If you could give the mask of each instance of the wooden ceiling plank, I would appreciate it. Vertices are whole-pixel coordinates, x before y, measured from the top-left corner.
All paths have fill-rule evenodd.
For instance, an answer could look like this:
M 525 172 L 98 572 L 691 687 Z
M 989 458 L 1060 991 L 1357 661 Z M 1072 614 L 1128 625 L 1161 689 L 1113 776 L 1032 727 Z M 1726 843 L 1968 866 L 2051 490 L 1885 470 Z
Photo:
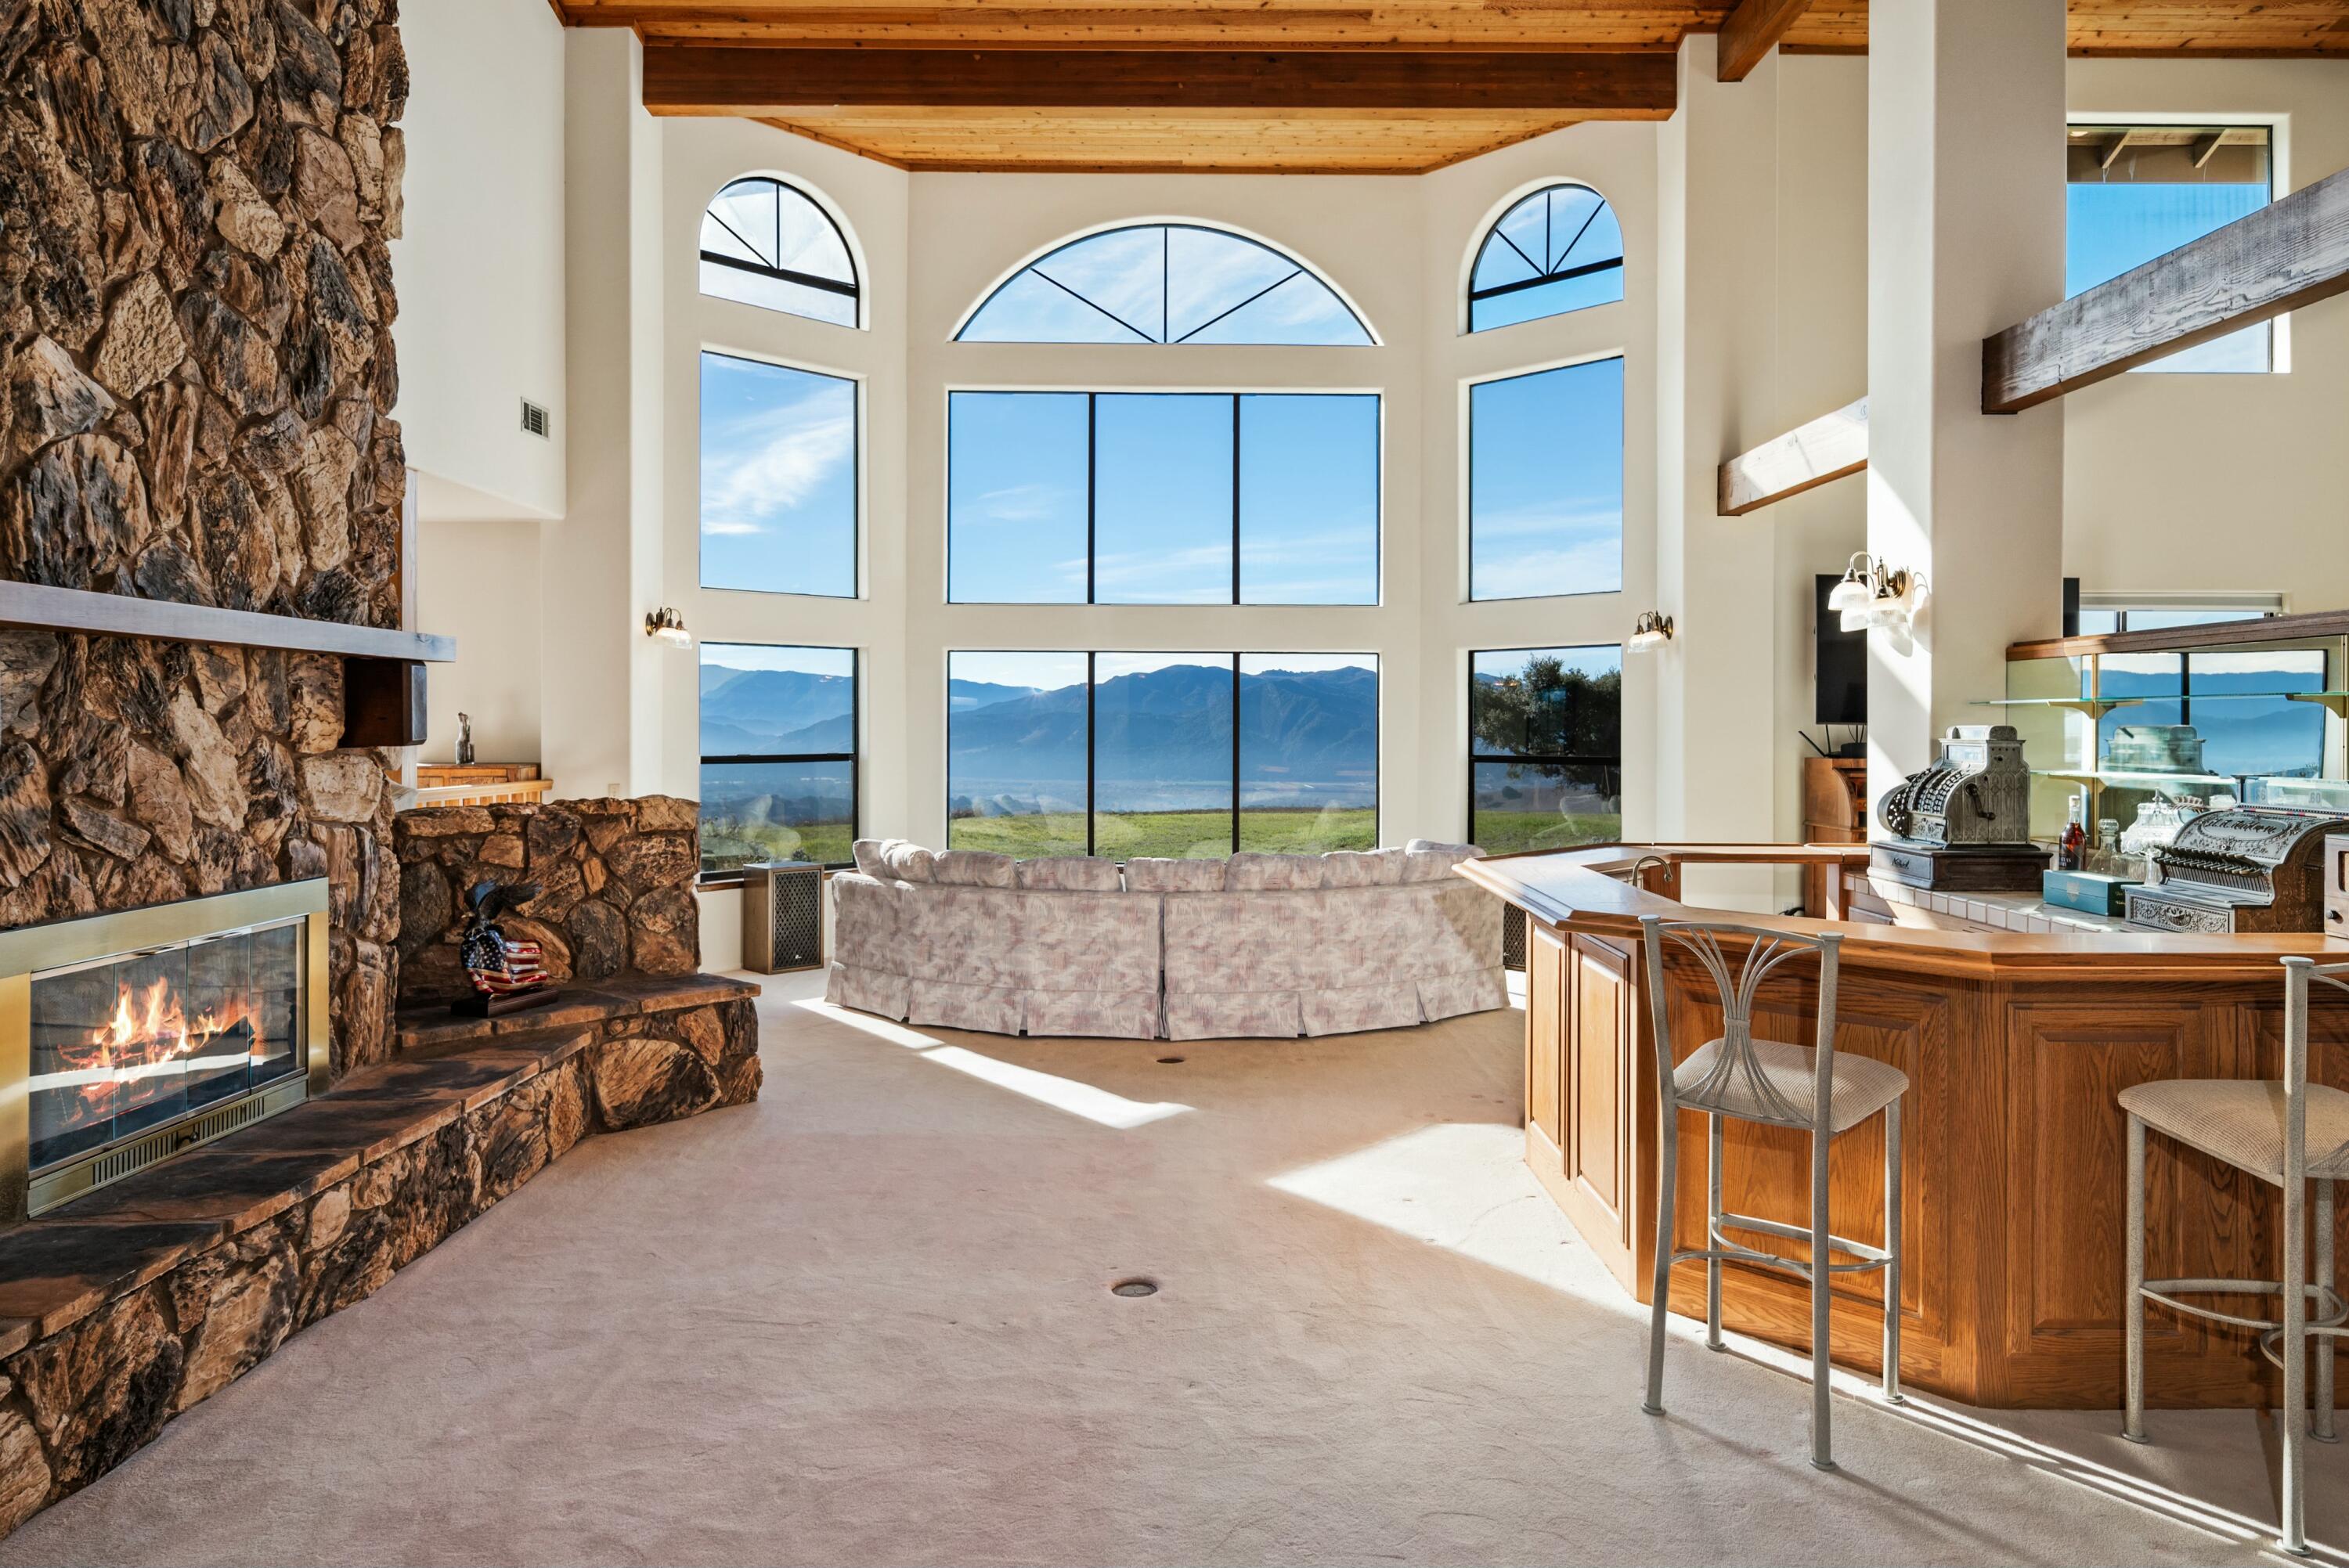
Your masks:
M 1213 51 L 759 48 L 652 44 L 644 48 L 644 104 L 655 113 L 790 118 L 794 106 L 1037 107 L 1065 110 L 1216 108 L 1383 110 L 1459 108 L 1542 111 L 1587 119 L 1668 119 L 1676 102 L 1675 60 L 1658 54 L 1556 54 L 1382 51 Z
M 1982 408 L 1986 414 L 2015 413 L 2178 351 L 2349 290 L 2349 170 L 2342 170 L 1984 340 Z
M 1723 83 L 1741 82 L 1778 45 L 1808 7 L 1809 0 L 1743 0 L 1722 24 L 1717 51 L 1717 79 Z

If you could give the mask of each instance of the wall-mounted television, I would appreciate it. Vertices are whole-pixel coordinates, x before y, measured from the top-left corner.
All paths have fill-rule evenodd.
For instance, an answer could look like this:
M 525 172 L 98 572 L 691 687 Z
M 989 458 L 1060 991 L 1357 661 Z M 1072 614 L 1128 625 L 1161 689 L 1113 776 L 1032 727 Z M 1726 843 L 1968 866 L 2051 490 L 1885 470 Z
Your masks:
M 1843 632 L 1839 614 L 1827 609 L 1828 594 L 1842 579 L 1841 574 L 1818 574 L 1815 579 L 1815 722 L 1823 725 L 1864 725 L 1867 721 L 1867 639 L 1865 631 Z

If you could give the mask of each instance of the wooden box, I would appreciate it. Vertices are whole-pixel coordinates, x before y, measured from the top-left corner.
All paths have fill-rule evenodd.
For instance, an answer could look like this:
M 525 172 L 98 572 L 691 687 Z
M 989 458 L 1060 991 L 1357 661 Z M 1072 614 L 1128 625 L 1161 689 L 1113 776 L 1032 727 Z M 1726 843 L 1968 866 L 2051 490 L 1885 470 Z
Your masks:
M 2325 839 L 2321 880 L 2323 905 L 2323 932 L 2335 940 L 2349 941 L 2349 834 L 2332 834 Z
M 1893 841 L 1871 844 L 1870 871 L 1912 887 L 1946 891 L 1992 892 L 2039 892 L 2053 852 L 2039 845 L 1960 846 L 1947 847 Z

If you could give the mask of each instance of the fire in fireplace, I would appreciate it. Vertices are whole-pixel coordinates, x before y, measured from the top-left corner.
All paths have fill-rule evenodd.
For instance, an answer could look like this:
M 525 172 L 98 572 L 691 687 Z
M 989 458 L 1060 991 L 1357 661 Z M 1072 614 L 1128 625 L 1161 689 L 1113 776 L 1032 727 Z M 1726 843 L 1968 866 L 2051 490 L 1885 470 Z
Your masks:
M 0 1087 L 18 1089 L 0 1100 L 0 1201 L 12 1190 L 24 1195 L 15 1212 L 35 1212 L 300 1102 L 325 1071 L 324 964 L 326 944 L 325 883 L 312 881 L 0 934 Z

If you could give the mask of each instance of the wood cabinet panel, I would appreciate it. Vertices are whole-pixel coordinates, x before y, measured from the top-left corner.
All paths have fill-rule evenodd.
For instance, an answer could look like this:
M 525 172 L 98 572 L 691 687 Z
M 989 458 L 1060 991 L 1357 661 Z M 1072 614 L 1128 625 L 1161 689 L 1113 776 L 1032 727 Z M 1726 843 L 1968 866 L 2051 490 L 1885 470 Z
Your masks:
M 1565 945 L 1555 934 L 1536 923 L 1530 924 L 1527 947 L 1527 1067 L 1525 1098 L 1527 1122 L 1540 1129 L 1553 1146 L 1564 1148 L 1562 1061 L 1567 1029 Z
M 1570 1081 L 1573 1140 L 1568 1146 L 1569 1171 L 1599 1205 L 1617 1216 L 1619 1233 L 1629 1139 L 1623 1118 L 1629 1068 L 1630 1021 L 1633 1012 L 1626 954 L 1579 936 L 1572 944 L 1574 1027 Z

